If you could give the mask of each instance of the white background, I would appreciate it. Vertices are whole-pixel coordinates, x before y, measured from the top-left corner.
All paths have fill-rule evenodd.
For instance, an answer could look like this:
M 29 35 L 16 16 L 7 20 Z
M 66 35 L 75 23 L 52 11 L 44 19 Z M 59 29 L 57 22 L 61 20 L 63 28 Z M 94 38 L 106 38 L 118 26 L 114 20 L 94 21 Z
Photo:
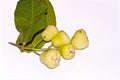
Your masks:
M 89 38 L 89 43 L 90 41 L 89 47 L 83 50 L 77 51 L 76 50 L 76 55 L 74 59 L 70 60 L 66 60 L 62 59 L 61 62 L 60 66 L 55 69 L 49 69 L 45 66 L 39 61 L 39 57 L 32 53 L 31 54 L 21 53 L 18 48 L 15 47 L 8 44 L 8 42 L 15 42 L 19 33 L 17 31 L 15 28 L 14 21 L 14 11 L 18 0 L 0 0 L 0 80 L 120 80 L 120 1 L 118 0 L 51 0 L 55 10 L 57 21 L 57 26 L 59 30 L 63 30 L 67 32 L 71 38 L 75 31 L 81 28 L 85 29 Z

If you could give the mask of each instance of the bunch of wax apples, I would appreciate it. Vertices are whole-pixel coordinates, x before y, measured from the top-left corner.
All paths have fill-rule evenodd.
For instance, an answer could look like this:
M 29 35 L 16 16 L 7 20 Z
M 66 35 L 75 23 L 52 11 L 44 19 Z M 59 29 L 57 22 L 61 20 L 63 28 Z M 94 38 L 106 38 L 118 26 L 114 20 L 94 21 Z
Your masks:
M 42 35 L 42 39 L 47 42 L 51 42 L 52 47 L 51 45 L 48 50 L 44 50 L 40 55 L 40 61 L 49 68 L 53 69 L 59 66 L 60 64 L 61 57 L 62 57 L 66 60 L 69 60 L 75 57 L 75 51 L 77 50 L 86 49 L 84 48 L 88 47 L 89 43 L 87 35 L 85 31 L 86 30 L 80 29 L 76 31 L 71 39 L 70 38 L 66 32 L 62 30 L 59 31 L 56 26 L 52 25 L 48 25 L 44 31 L 43 31 L 41 35 Z

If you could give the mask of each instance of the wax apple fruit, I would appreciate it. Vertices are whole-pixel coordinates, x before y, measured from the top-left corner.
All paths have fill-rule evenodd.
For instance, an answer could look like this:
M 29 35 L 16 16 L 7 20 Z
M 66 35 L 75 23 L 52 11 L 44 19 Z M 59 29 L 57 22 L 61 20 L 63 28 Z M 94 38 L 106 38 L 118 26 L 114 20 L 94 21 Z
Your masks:
M 60 31 L 59 31 L 57 35 L 52 39 L 52 45 L 55 47 L 59 47 L 65 44 L 66 44 L 70 43 L 70 39 L 67 33 L 62 30 Z
M 47 51 L 43 51 L 45 52 L 41 53 L 40 57 L 40 61 L 49 68 L 53 69 L 57 67 L 58 65 L 59 67 L 61 56 L 58 50 L 49 50 Z
M 48 41 L 50 41 L 55 35 L 56 37 L 56 35 L 58 32 L 58 30 L 56 26 L 52 25 L 48 25 L 44 31 L 42 32 L 42 36 L 43 40 Z
M 60 52 L 63 58 L 68 60 L 72 59 L 75 55 L 75 47 L 71 44 L 70 43 L 68 44 L 63 45 L 60 49 Z
M 71 40 L 71 42 L 75 47 L 77 50 L 78 50 L 86 48 L 89 44 L 88 38 L 86 33 L 85 30 L 81 29 L 80 29 L 78 30 L 77 30 Z

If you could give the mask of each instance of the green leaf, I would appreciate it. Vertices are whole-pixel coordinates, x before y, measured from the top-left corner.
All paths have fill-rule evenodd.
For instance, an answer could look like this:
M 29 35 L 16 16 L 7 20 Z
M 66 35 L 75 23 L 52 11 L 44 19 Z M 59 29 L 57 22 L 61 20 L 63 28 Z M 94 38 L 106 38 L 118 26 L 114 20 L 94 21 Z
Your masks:
M 46 16 L 47 20 L 47 24 L 50 25 L 55 25 L 56 27 L 56 18 L 55 14 L 54 9 L 50 1 L 49 0 L 45 0 L 48 8 Z
M 18 40 L 17 41 L 18 44 L 23 44 L 25 45 L 31 41 L 36 33 L 44 29 L 45 29 L 46 25 L 47 27 L 47 22 L 45 14 L 47 11 L 47 6 L 44 0 L 19 0 L 19 3 L 18 1 L 17 5 L 14 15 L 15 22 L 16 28 L 20 33 L 20 36 Z
M 44 42 L 46 41 L 42 40 L 41 33 L 47 26 L 48 25 L 56 25 L 56 19 L 53 7 L 49 0 L 19 0 L 19 3 L 18 1 L 17 5 L 14 15 L 15 22 L 16 28 L 20 33 L 16 41 L 16 44 L 18 48 L 22 51 L 28 52 L 28 53 L 32 51 L 28 49 L 41 49 L 44 45 L 44 44 L 48 42 Z
M 39 48 L 40 50 L 45 43 L 43 45 L 42 41 L 43 42 L 41 35 L 41 33 L 37 33 L 39 34 L 36 34 L 32 41 L 33 42 L 31 42 L 26 46 L 24 47 L 27 48 L 36 48 L 37 46 L 38 50 Z M 26 50 L 28 53 L 32 51 L 27 50 L 29 51 Z M 38 46 L 40 47 L 38 48 L 37 45 Z
M 41 34 L 41 30 L 39 33 L 35 34 L 32 41 L 27 44 L 27 45 L 23 47 L 23 51 L 27 52 L 28 53 L 32 52 L 31 51 L 31 50 L 28 49 L 37 49 L 35 48 L 40 49 L 45 45 L 43 44 L 47 43 L 42 39 Z M 18 43 L 17 42 L 19 42 L 21 35 L 21 33 L 18 37 L 17 41 L 16 41 L 16 45 L 22 52 L 22 45 Z
M 42 39 L 41 34 L 38 34 L 34 37 L 36 38 L 33 38 L 32 42 L 27 45 L 26 48 L 34 48 L 39 45 L 40 42 L 42 42 Z
M 44 45 L 46 42 L 42 40 L 35 48 L 37 49 L 41 49 Z

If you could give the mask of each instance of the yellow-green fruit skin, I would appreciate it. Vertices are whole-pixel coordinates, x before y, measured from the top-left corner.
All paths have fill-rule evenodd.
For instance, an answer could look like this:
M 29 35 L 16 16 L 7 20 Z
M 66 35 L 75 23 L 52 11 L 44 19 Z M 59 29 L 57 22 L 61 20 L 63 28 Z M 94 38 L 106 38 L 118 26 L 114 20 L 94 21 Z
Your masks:
M 89 41 L 86 33 L 85 30 L 81 29 L 77 30 L 71 40 L 71 42 L 75 47 L 77 50 L 80 50 L 85 48 L 88 47 L 89 43 Z
M 59 47 L 65 44 L 66 44 L 70 43 L 70 39 L 67 33 L 62 30 L 60 31 L 59 31 L 57 35 L 52 39 L 52 45 L 55 47 Z
M 46 51 L 42 53 L 41 53 L 40 57 L 40 61 L 49 68 L 52 69 L 57 68 L 55 67 L 59 66 L 61 58 L 60 52 L 57 50 L 50 50 Z
M 74 58 L 75 54 L 75 47 L 71 44 L 67 44 L 63 45 L 60 49 L 60 52 L 63 58 L 67 60 L 69 60 L 73 58 Z
M 42 39 L 45 41 L 51 41 L 54 36 L 56 36 L 56 35 L 58 32 L 58 30 L 56 26 L 52 25 L 48 25 L 44 31 L 42 33 Z

